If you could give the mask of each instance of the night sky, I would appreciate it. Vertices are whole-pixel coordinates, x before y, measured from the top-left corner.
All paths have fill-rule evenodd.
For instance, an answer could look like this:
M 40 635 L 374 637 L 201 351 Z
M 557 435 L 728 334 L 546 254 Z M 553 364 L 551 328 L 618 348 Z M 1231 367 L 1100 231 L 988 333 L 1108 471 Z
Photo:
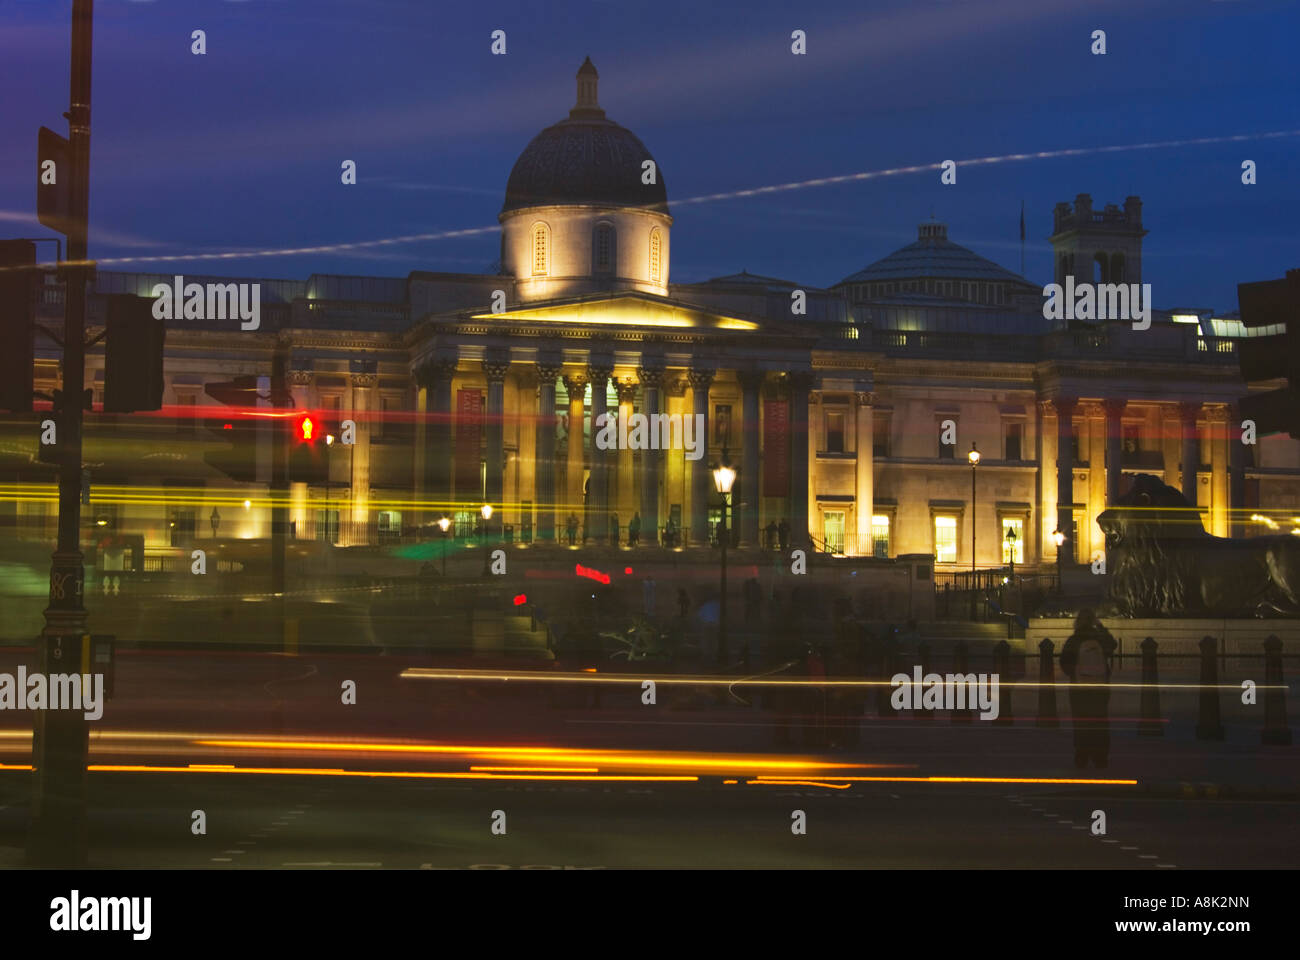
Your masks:
M 1296 63 L 1300 4 L 1264 0 L 941 0 L 703 3 L 698 0 L 502 3 L 429 0 L 101 0 L 96 5 L 92 137 L 91 256 L 145 258 L 103 267 L 304 279 L 313 272 L 403 276 L 412 269 L 484 272 L 499 254 L 497 232 L 335 251 L 174 264 L 148 259 L 159 255 L 299 248 L 495 226 L 513 161 L 539 129 L 565 117 L 574 100 L 574 72 L 587 54 L 600 71 L 600 105 L 642 139 L 660 164 L 670 200 L 953 159 L 1234 136 L 1247 140 L 959 167 L 956 186 L 942 186 L 936 170 L 673 207 L 672 281 L 687 282 L 743 270 L 825 287 L 916 238 L 916 224 L 933 214 L 949 224 L 949 238 L 1018 271 L 1020 203 L 1027 214 L 1026 275 L 1039 284 L 1049 282 L 1052 205 L 1091 192 L 1096 209 L 1138 193 L 1145 204 L 1144 276 L 1158 305 L 1235 309 L 1237 282 L 1274 278 L 1300 265 L 1300 92 Z M 34 220 L 36 131 L 42 123 L 66 135 L 70 0 L 0 0 L 0 236 L 48 236 Z M 490 33 L 506 30 L 508 55 L 490 55 Z M 340 163 L 357 162 L 358 186 L 340 184 Z M 808 55 L 792 56 L 790 33 L 807 31 Z M 1106 30 L 1108 55 L 1092 56 L 1090 33 Z M 1239 182 L 1244 159 L 1258 162 L 1258 185 Z M 206 30 L 207 55 L 192 56 L 190 32 Z

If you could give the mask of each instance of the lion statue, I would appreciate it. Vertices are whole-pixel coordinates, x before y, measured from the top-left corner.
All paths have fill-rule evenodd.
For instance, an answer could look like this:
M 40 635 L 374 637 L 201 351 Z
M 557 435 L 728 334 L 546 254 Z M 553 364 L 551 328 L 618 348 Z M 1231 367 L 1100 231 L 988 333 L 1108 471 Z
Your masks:
M 1131 617 L 1173 616 L 1200 617 L 1300 616 L 1300 538 L 1288 535 L 1233 539 L 1218 538 L 1204 531 L 1197 511 L 1180 492 L 1151 475 L 1136 475 L 1131 490 L 1096 519 L 1105 536 L 1110 584 L 1109 599 L 1115 615 Z

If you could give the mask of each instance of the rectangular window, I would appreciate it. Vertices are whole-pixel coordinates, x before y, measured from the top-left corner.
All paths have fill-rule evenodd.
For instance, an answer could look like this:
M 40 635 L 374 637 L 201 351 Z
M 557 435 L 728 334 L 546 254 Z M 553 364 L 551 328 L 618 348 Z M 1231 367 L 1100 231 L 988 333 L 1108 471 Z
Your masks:
M 398 540 L 401 534 L 401 513 L 397 511 L 380 511 L 377 515 L 377 536 L 380 543 L 392 542 Z
M 871 525 L 872 547 L 872 557 L 885 558 L 889 557 L 890 541 L 890 516 L 877 514 L 872 517 Z
M 934 523 L 935 557 L 937 562 L 953 563 L 957 561 L 957 518 L 953 516 L 935 516 Z
M 844 511 L 823 511 L 823 538 L 826 552 L 836 554 L 842 554 L 844 550 L 845 515 Z
M 1140 455 L 1142 450 L 1139 424 L 1122 426 L 1122 457 L 1124 461 L 1136 462 Z
M 1002 547 L 1002 562 L 1005 564 L 1013 562 L 1023 565 L 1025 556 L 1024 543 L 1024 519 L 1020 517 L 1003 517 L 1001 521 Z
M 949 419 L 955 422 L 955 418 L 948 417 L 939 420 L 936 425 L 938 428 L 939 438 L 938 457 L 941 459 L 955 459 L 956 453 L 956 442 L 955 440 L 956 430 L 950 431 L 954 441 L 951 443 L 944 443 L 946 431 L 942 428 L 943 419 Z
M 873 421 L 873 458 L 888 458 L 890 454 L 890 438 L 891 418 L 886 415 L 876 415 Z
M 714 408 L 714 419 L 713 442 L 715 446 L 730 447 L 731 405 L 716 404 Z
M 825 416 L 825 428 L 826 432 L 825 445 L 825 451 L 832 453 L 845 453 L 845 414 L 841 412 L 827 412 Z
M 1024 424 L 1017 422 L 1007 422 L 1004 427 L 1004 459 L 1008 461 L 1022 461 L 1022 443 Z

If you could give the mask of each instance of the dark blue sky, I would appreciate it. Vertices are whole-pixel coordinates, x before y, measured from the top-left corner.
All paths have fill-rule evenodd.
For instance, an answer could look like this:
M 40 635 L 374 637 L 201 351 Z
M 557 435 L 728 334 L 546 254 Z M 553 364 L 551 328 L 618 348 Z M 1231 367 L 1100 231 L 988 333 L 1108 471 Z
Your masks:
M 494 225 L 512 163 L 537 130 L 565 116 L 574 99 L 574 72 L 588 53 L 601 72 L 601 106 L 642 138 L 660 165 L 671 199 L 954 159 L 1239 135 L 1246 141 L 960 167 L 956 186 L 942 186 L 936 170 L 674 208 L 672 280 L 682 282 L 743 270 L 829 285 L 916 238 L 916 224 L 932 213 L 950 224 L 950 238 L 1014 270 L 1019 268 L 1018 220 L 1023 199 L 1027 225 L 1026 274 L 1040 284 L 1049 280 L 1052 205 L 1088 191 L 1098 206 L 1140 194 L 1147 228 L 1143 280 L 1153 283 L 1155 304 L 1235 309 L 1237 282 L 1277 277 L 1300 264 L 1300 134 L 1256 140 L 1261 133 L 1300 132 L 1296 54 L 1300 6 L 1269 0 L 854 0 L 835 3 L 598 0 L 463 4 L 422 0 L 99 0 L 95 28 L 91 253 L 99 258 L 318 246 Z M 34 235 L 35 132 L 42 123 L 66 134 L 70 0 L 2 0 L 0 15 L 0 236 Z M 185 264 L 179 271 L 303 279 L 313 271 L 401 276 L 413 269 L 482 272 L 499 254 L 495 232 L 340 251 Z M 790 54 L 790 32 L 798 27 L 808 34 L 807 56 Z M 340 185 L 340 163 L 357 161 L 359 185 Z M 1108 55 L 1091 56 L 1089 34 L 1106 29 Z M 508 55 L 491 56 L 489 34 L 507 31 Z M 1239 183 L 1244 158 L 1258 162 L 1258 185 Z M 190 31 L 207 32 L 207 56 L 190 54 Z M 172 265 L 144 260 L 107 269 L 172 270 Z

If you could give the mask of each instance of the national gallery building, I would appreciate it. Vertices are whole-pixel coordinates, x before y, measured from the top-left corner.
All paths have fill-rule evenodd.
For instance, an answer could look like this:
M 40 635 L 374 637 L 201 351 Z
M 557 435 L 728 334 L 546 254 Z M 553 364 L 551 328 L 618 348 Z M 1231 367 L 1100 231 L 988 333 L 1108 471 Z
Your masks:
M 330 447 L 329 483 L 291 485 L 293 537 L 348 546 L 411 538 L 446 514 L 459 534 L 472 532 L 482 503 L 494 505 L 493 528 L 516 543 L 565 542 L 574 519 L 587 543 L 625 543 L 635 517 L 643 548 L 665 540 L 689 548 L 709 543 L 721 510 L 711 471 L 725 456 L 736 471 L 730 525 L 740 546 L 764 544 L 770 530 L 787 526 L 791 546 L 856 556 L 933 555 L 940 570 L 970 568 L 972 535 L 979 565 L 1055 563 L 1055 531 L 1064 533 L 1063 560 L 1085 562 L 1105 547 L 1095 519 L 1135 473 L 1154 473 L 1199 506 L 1206 529 L 1221 536 L 1300 528 L 1300 446 L 1283 435 L 1242 445 L 1234 402 L 1246 392 L 1237 367 L 1238 320 L 1199 309 L 1154 310 L 1151 324 L 1044 320 L 1042 287 L 952 241 L 943 222 L 921 222 L 915 240 L 826 289 L 744 272 L 689 285 L 670 281 L 674 221 L 666 180 L 643 143 L 599 106 L 596 71 L 588 59 L 577 73 L 576 105 L 527 144 L 505 184 L 499 273 L 414 272 L 404 278 L 315 275 L 302 280 L 261 280 L 261 327 L 244 332 L 237 321 L 168 321 L 163 416 L 88 417 L 85 454 L 93 489 L 116 485 L 222 492 L 219 527 L 205 501 L 179 507 L 90 506 L 91 522 L 145 537 L 146 551 L 163 554 L 212 537 L 269 537 L 271 513 L 250 483 L 247 509 L 229 508 L 232 482 L 205 462 L 222 408 L 205 394 L 204 384 L 245 375 L 268 377 L 274 352 L 286 353 L 295 409 L 314 412 L 332 433 L 348 418 L 356 423 L 355 443 Z M 1141 283 L 1144 227 L 1139 197 L 1099 207 L 1084 193 L 1051 212 L 1056 281 Z M 605 449 L 596 440 L 605 416 L 666 415 L 702 427 L 703 454 L 692 460 L 675 434 L 657 449 Z M 90 326 L 103 326 L 105 294 L 149 294 L 173 275 L 98 272 Z M 52 523 L 53 503 L 10 503 L 22 530 Z M 37 355 L 36 390 L 52 391 L 58 362 Z M 103 348 L 91 349 L 88 380 L 102 400 Z M 50 287 L 42 319 L 61 317 L 61 290 Z M 253 282 L 253 278 L 185 276 L 185 282 Z

